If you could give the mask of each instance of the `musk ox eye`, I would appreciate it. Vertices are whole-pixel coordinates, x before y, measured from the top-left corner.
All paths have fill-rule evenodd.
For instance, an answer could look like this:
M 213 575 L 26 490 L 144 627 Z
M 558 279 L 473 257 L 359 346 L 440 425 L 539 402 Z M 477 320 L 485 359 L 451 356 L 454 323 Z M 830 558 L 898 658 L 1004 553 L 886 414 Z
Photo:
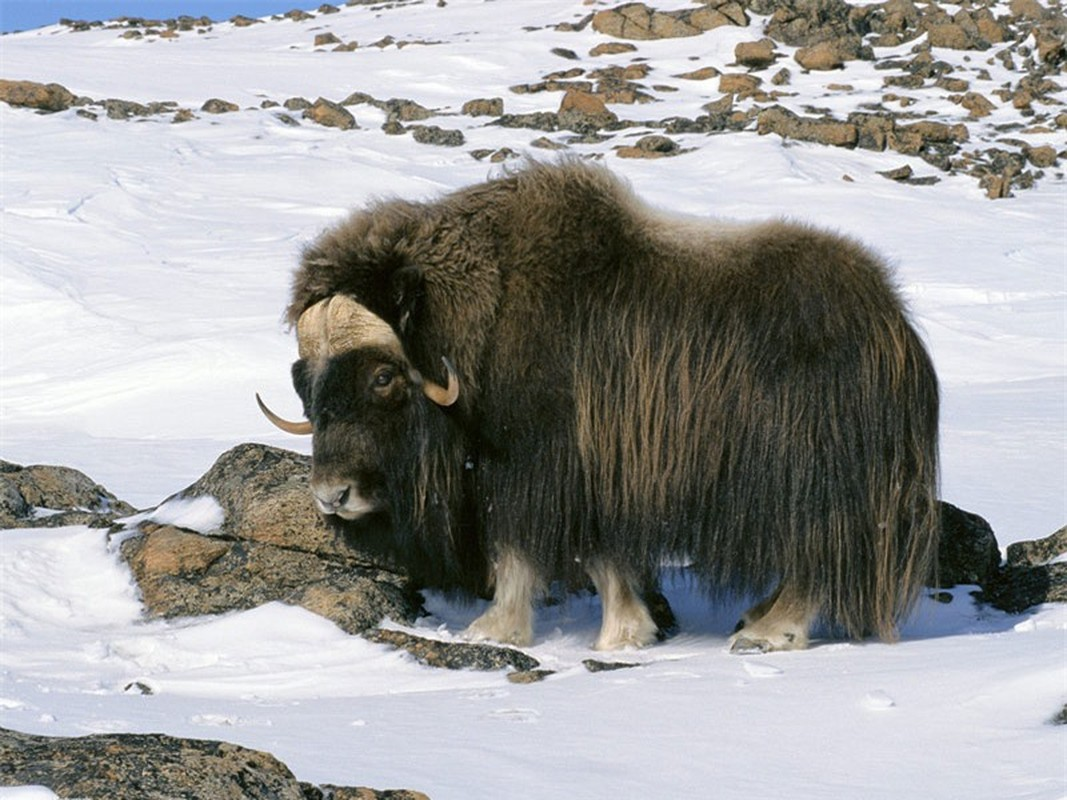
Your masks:
M 396 377 L 396 372 L 389 368 L 383 368 L 376 372 L 373 379 L 373 385 L 375 389 L 386 389 L 392 385 Z

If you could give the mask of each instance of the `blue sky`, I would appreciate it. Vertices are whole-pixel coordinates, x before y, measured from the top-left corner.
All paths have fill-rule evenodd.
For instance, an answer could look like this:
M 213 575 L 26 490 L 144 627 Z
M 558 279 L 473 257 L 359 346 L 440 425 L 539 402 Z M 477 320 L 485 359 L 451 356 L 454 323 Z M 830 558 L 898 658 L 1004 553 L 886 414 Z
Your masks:
M 135 16 L 153 18 L 172 18 L 180 15 L 207 16 L 215 20 L 226 20 L 237 14 L 255 17 L 284 12 L 296 8 L 314 9 L 327 0 L 0 0 L 0 31 L 26 30 L 56 23 L 61 18 L 93 20 L 104 20 L 124 16 Z M 335 5 L 342 5 L 344 0 L 332 0 Z

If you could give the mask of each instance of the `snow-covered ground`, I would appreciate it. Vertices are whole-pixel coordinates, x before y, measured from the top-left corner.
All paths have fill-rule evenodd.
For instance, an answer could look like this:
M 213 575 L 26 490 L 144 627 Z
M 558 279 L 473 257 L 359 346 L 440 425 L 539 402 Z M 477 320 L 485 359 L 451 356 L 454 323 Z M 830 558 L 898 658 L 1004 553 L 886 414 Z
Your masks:
M 589 68 L 646 56 L 655 67 L 655 83 L 678 87 L 651 106 L 615 109 L 625 118 L 695 117 L 718 86 L 669 77 L 707 64 L 729 71 L 735 43 L 760 37 L 756 29 L 721 29 L 693 39 L 638 43 L 638 53 L 605 60 L 584 56 L 603 35 L 552 29 L 592 10 L 578 1 L 450 2 L 357 7 L 297 24 L 287 20 L 241 29 L 222 22 L 207 33 L 128 41 L 109 29 L 76 34 L 57 26 L 0 38 L 0 77 L 62 83 L 77 94 L 142 102 L 172 100 L 195 110 L 212 96 L 238 103 L 240 112 L 171 125 L 170 114 L 125 122 L 0 107 L 0 301 L 0 456 L 9 461 L 74 465 L 135 506 L 149 507 L 192 482 L 230 445 L 249 440 L 300 448 L 262 420 L 251 397 L 260 390 L 282 415 L 300 416 L 287 376 L 295 348 L 280 319 L 300 246 L 352 207 L 382 194 L 429 198 L 502 169 L 470 157 L 470 149 L 507 147 L 529 154 L 537 132 L 499 128 L 457 113 L 467 99 L 501 96 L 509 113 L 556 109 L 559 95 L 513 94 L 507 88 L 577 64 L 550 52 L 566 46 Z M 557 673 L 542 683 L 516 687 L 499 674 L 443 673 L 341 631 L 307 612 L 278 605 L 216 618 L 144 623 L 130 576 L 100 530 L 0 531 L 0 726 L 70 736 L 99 731 L 150 731 L 229 740 L 275 753 L 304 781 L 421 789 L 436 798 L 673 796 L 1058 799 L 1067 796 L 1067 739 L 1047 721 L 1067 702 L 1067 609 L 1052 606 L 1014 617 L 974 605 L 965 586 L 948 605 L 925 600 L 897 643 L 822 643 L 808 652 L 741 658 L 723 650 L 739 609 L 713 607 L 674 573 L 667 588 L 683 632 L 663 645 L 618 656 L 640 668 L 591 675 L 582 665 L 596 630 L 596 600 L 581 596 L 541 612 L 533 655 Z M 693 153 L 654 161 L 622 160 L 611 149 L 632 137 L 624 132 L 607 143 L 573 148 L 599 154 L 653 203 L 680 212 L 750 219 L 784 214 L 856 235 L 889 257 L 933 353 L 943 386 L 943 497 L 990 520 L 1002 545 L 1050 533 L 1065 523 L 1067 187 L 1055 171 L 1013 199 L 988 201 L 972 177 L 947 177 L 929 188 L 900 185 L 875 174 L 909 161 L 899 154 L 831 149 L 749 134 L 676 136 Z M 385 114 L 369 105 L 351 106 L 360 130 L 288 125 L 259 103 L 298 95 L 339 101 L 355 91 L 414 100 L 443 114 L 427 122 L 465 131 L 461 149 L 430 146 L 380 131 Z M 451 638 L 479 612 L 432 597 L 423 634 Z M 824 106 L 845 102 L 824 87 L 845 78 L 794 71 L 792 90 Z M 316 32 L 368 44 L 387 36 L 421 43 L 336 53 L 312 48 Z M 847 70 L 851 104 L 879 98 L 881 82 L 867 63 Z M 678 0 L 659 0 L 659 9 L 687 7 Z

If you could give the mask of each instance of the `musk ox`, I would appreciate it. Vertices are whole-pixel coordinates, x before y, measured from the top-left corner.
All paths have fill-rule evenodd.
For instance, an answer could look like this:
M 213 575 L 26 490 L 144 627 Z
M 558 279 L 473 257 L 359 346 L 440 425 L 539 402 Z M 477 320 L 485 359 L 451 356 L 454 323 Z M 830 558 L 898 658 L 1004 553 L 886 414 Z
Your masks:
M 932 365 L 882 262 L 860 244 L 838 235 L 780 221 L 744 225 L 679 218 L 650 209 L 604 167 L 565 162 L 536 164 L 429 202 L 385 201 L 358 211 L 307 247 L 296 275 L 287 317 L 296 327 L 300 354 L 291 372 L 308 421 L 288 422 L 263 409 L 284 430 L 313 434 L 312 493 L 321 512 L 337 521 L 386 520 L 397 545 L 433 579 L 471 587 L 486 569 L 494 593 L 492 605 L 469 627 L 469 635 L 523 645 L 532 640 L 533 601 L 546 580 L 592 581 L 603 602 L 598 649 L 649 645 L 658 632 L 642 596 L 665 559 L 685 559 L 711 593 L 737 592 L 766 598 L 746 612 L 731 642 L 735 652 L 804 648 L 817 618 L 841 635 L 891 638 L 934 568 L 939 526 L 936 512 L 938 388 Z

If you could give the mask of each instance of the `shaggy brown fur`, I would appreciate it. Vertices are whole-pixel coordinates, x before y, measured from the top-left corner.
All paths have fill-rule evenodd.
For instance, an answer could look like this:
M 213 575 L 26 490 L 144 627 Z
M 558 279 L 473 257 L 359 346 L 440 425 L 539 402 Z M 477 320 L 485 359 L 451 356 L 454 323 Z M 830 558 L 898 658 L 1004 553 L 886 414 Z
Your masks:
M 432 548 L 443 542 L 523 555 L 547 578 L 575 578 L 575 559 L 618 564 L 633 574 L 651 575 L 664 558 L 690 557 L 713 591 L 766 592 L 780 583 L 850 636 L 875 632 L 888 639 L 935 566 L 938 390 L 932 366 L 882 263 L 859 243 L 784 221 L 744 226 L 670 219 L 645 207 L 604 168 L 568 162 L 529 168 L 429 203 L 383 202 L 357 213 L 309 246 L 295 280 L 289 318 L 336 292 L 350 295 L 395 328 L 415 369 L 442 382 L 441 355 L 453 359 L 463 386 L 458 405 L 446 411 L 417 400 L 394 452 L 379 453 L 398 537 Z M 313 423 L 322 401 L 306 387 L 301 393 Z

